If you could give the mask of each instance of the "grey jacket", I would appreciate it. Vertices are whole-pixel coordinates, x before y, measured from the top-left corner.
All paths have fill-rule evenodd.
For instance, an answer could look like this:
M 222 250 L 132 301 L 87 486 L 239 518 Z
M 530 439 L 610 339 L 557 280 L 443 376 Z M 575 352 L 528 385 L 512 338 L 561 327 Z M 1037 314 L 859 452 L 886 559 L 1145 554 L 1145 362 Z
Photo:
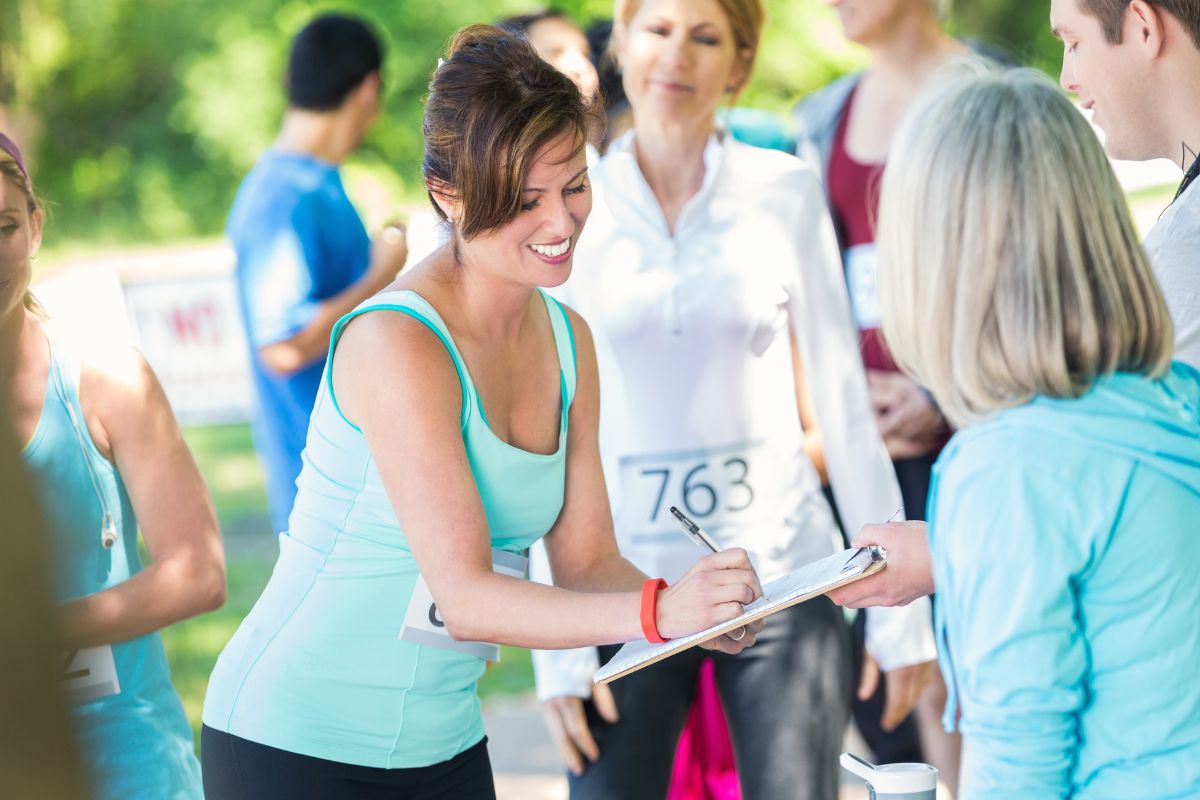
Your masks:
M 828 188 L 826 173 L 837 127 L 848 97 L 861 80 L 863 72 L 848 75 L 836 80 L 799 101 L 792 110 L 792 120 L 796 143 L 795 154 L 811 166 L 825 186 L 828 200 Z M 968 46 L 974 58 L 993 67 L 1010 67 L 1016 64 L 1010 55 L 990 45 L 968 39 L 962 42 Z
M 837 127 L 847 100 L 862 78 L 862 73 L 854 73 L 838 79 L 809 95 L 796 104 L 792 112 L 792 119 L 796 145 L 795 154 L 809 165 L 816 173 L 824 186 L 828 198 L 828 184 L 826 180 L 826 173 Z

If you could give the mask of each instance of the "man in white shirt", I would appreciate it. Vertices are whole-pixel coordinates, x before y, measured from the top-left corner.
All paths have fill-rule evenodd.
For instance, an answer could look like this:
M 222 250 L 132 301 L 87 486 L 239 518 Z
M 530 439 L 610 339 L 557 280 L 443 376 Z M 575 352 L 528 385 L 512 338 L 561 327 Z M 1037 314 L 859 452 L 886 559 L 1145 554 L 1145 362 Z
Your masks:
M 1093 110 L 1093 120 L 1105 134 L 1105 148 L 1112 157 L 1125 160 L 1172 159 L 1187 171 L 1175 200 L 1146 237 L 1145 248 L 1172 315 L 1176 332 L 1176 359 L 1200 369 L 1200 181 L 1196 181 L 1200 146 L 1200 0 L 1051 0 L 1051 28 L 1065 46 L 1061 85 L 1079 96 L 1085 109 Z M 889 568 L 877 575 L 829 594 L 834 601 L 850 607 L 899 606 L 934 591 L 925 524 L 904 523 L 890 526 L 866 526 L 855 540 L 855 544 L 876 543 L 887 548 Z
M 1106 151 L 1114 158 L 1126 160 L 1171 159 L 1190 172 L 1187 184 L 1147 237 L 1145 246 L 1176 325 L 1176 358 L 1200 368 L 1200 191 L 1192 187 L 1200 141 L 1200 3 L 1195 0 L 1052 0 L 1051 23 L 1054 34 L 1065 43 L 1061 85 L 1079 96 L 1084 108 L 1093 109 L 1095 123 L 1104 131 Z

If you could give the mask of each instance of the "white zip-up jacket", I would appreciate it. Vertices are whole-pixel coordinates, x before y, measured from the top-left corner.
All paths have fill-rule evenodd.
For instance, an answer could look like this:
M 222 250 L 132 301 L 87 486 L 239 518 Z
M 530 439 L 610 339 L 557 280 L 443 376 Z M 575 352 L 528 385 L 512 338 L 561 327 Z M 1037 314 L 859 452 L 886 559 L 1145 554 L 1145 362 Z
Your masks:
M 895 475 L 876 427 L 845 292 L 837 242 L 817 177 L 800 159 L 713 136 L 704 153 L 706 171 L 701 190 L 682 208 L 672 237 L 658 204 L 636 163 L 630 132 L 590 171 L 595 207 L 575 252 L 573 273 L 559 295 L 589 322 L 596 341 L 601 387 L 601 449 L 621 552 L 648 575 L 676 581 L 703 553 L 683 534 L 668 512 L 676 504 L 726 547 L 745 547 L 764 582 L 841 548 L 841 540 L 815 469 L 805 452 L 797 405 L 790 333 L 794 334 L 818 422 L 831 485 L 849 532 L 889 518 L 902 504 Z M 866 645 L 885 671 L 936 657 L 927 598 L 903 608 L 870 610 Z M 534 652 L 539 698 L 590 695 L 596 650 Z M 543 549 L 533 553 L 533 578 L 550 582 Z

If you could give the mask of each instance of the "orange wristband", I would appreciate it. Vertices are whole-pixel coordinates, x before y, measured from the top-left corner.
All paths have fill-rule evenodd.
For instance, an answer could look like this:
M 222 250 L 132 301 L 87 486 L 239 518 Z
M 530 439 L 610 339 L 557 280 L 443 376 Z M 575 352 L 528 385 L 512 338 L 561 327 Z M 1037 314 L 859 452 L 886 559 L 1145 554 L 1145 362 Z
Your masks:
M 665 643 L 668 639 L 664 638 L 658 633 L 656 621 L 657 603 L 658 592 L 667 588 L 667 583 L 664 579 L 659 578 L 655 579 L 649 579 L 643 584 L 641 604 L 641 625 L 643 633 L 647 641 L 657 644 Z

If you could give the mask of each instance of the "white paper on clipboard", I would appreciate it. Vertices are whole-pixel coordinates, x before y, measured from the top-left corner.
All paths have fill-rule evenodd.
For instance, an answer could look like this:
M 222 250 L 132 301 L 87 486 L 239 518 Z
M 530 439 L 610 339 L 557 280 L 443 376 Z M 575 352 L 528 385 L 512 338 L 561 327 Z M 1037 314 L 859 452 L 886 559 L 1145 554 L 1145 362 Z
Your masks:
M 626 643 L 608 663 L 594 674 L 594 683 L 606 683 L 744 625 L 872 574 L 886 565 L 886 555 L 882 548 L 872 546 L 845 550 L 804 566 L 763 586 L 764 597 L 744 607 L 744 613 L 737 618 L 689 636 L 671 640 L 663 644 L 653 644 L 642 640 Z

